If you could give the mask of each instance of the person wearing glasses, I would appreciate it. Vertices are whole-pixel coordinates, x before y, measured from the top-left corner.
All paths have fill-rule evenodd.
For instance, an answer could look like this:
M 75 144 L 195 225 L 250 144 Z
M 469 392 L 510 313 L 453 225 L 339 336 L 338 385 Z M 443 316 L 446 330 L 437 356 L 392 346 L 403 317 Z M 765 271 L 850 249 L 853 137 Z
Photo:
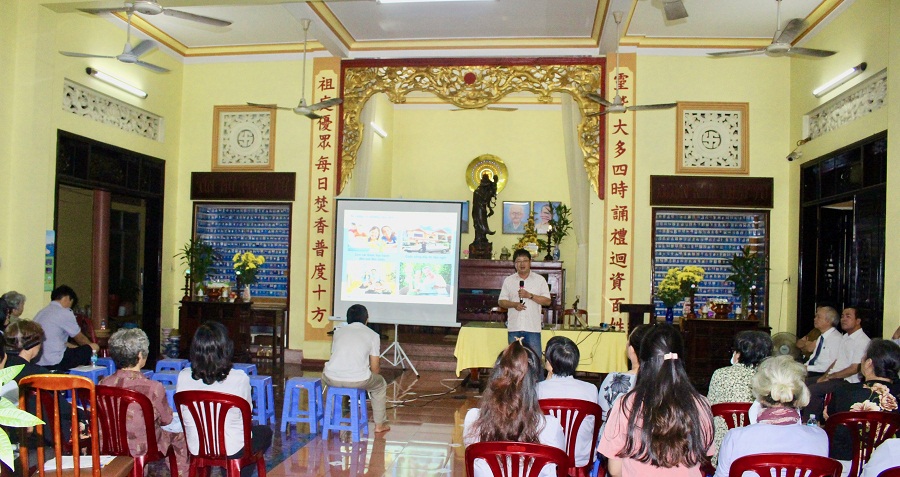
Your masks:
M 541 336 L 542 306 L 551 306 L 551 297 L 548 283 L 544 277 L 536 273 L 531 273 L 531 255 L 527 250 L 518 249 L 514 252 L 513 257 L 516 273 L 506 277 L 503 283 L 498 302 L 499 307 L 508 309 L 508 342 L 512 343 L 516 338 L 523 338 L 524 344 L 541 357 Z

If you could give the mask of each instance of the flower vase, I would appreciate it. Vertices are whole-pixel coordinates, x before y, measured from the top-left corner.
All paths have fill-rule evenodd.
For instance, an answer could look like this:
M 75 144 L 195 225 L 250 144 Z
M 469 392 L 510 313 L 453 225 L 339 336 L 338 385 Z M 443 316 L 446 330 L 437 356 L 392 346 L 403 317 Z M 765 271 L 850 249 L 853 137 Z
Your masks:
M 674 307 L 668 306 L 667 305 L 665 315 L 665 319 L 666 323 L 671 324 L 673 324 L 674 320 Z
M 552 254 L 554 261 L 559 261 L 561 256 L 559 246 L 554 246 Z
M 242 292 L 241 297 L 244 302 L 250 302 L 251 300 L 251 296 L 250 285 L 246 284 L 243 289 Z

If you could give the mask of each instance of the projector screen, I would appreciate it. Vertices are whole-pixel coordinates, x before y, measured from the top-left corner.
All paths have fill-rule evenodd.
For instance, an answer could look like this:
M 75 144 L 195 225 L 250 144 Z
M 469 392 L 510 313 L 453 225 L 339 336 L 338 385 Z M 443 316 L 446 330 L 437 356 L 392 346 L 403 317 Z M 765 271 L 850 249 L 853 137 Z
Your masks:
M 456 327 L 460 233 L 462 202 L 338 198 L 335 228 L 335 274 L 334 315 L 345 318 L 347 308 L 356 303 L 364 304 L 369 312 L 369 321 L 373 323 Z

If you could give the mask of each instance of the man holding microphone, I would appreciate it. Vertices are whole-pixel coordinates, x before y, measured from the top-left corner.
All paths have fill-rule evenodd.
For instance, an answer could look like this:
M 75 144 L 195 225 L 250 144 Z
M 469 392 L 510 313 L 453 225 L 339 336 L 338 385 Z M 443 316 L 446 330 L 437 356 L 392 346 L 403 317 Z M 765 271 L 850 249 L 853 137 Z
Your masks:
M 534 351 L 539 358 L 542 354 L 541 337 L 542 306 L 548 306 L 552 303 L 548 283 L 544 277 L 536 273 L 531 273 L 531 257 L 529 251 L 522 249 L 518 249 L 512 254 L 516 272 L 504 279 L 498 302 L 499 306 L 508 309 L 508 340 L 511 344 L 514 339 L 523 338 L 523 344 Z

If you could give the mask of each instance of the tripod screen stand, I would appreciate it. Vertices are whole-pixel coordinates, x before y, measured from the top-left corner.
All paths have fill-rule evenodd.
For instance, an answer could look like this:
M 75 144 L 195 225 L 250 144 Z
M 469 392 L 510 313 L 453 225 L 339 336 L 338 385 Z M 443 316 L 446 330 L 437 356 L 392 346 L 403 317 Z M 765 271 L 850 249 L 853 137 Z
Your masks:
M 403 362 L 408 363 L 409 367 L 413 370 L 417 377 L 420 375 L 399 342 L 398 324 L 394 324 L 395 329 L 394 340 L 392 344 L 381 354 L 381 357 L 386 360 L 393 366 L 401 366 L 403 370 L 406 370 L 406 366 Z M 393 358 L 388 357 L 393 349 Z

